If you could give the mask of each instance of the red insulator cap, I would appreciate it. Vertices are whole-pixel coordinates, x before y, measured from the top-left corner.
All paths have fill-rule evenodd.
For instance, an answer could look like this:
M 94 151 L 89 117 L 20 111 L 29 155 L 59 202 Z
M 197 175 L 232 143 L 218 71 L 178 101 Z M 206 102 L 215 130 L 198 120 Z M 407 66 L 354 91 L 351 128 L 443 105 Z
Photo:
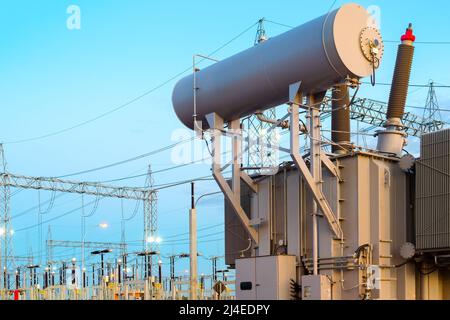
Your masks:
M 414 42 L 416 40 L 416 36 L 413 33 L 412 25 L 411 22 L 406 30 L 405 34 L 401 36 L 401 41 L 410 41 Z

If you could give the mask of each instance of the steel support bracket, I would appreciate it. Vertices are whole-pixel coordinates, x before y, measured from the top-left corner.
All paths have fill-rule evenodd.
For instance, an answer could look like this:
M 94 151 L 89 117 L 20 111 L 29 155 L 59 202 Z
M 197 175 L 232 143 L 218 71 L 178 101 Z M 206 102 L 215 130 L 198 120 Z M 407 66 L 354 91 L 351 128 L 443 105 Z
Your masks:
M 319 187 L 300 153 L 299 142 L 299 126 L 295 125 L 295 124 L 299 123 L 299 106 L 302 105 L 302 95 L 299 90 L 301 83 L 297 82 L 289 87 L 289 96 L 290 100 L 289 102 L 291 115 L 290 118 L 290 155 L 304 179 L 307 185 L 320 209 L 326 218 L 332 231 L 337 239 L 343 239 L 343 232 L 337 219 L 323 193 Z M 297 93 L 293 93 L 297 90 Z
M 212 170 L 213 176 L 219 187 L 246 229 L 253 241 L 257 244 L 258 242 L 258 231 L 251 225 L 250 220 L 241 205 L 240 200 L 240 181 L 241 179 L 249 185 L 252 190 L 258 190 L 254 187 L 254 183 L 248 175 L 240 171 L 241 144 L 242 138 L 239 134 L 239 120 L 230 121 L 230 128 L 234 130 L 234 136 L 232 142 L 232 156 L 233 160 L 232 167 L 232 187 L 229 186 L 224 177 L 221 170 L 221 142 L 222 132 L 224 129 L 224 120 L 216 113 L 206 115 L 206 118 L 211 129 L 212 153 L 213 162 L 212 165 Z
M 320 156 L 322 162 L 329 171 L 331 173 L 340 181 L 342 181 L 338 167 L 335 165 L 334 164 L 325 153 L 321 153 Z

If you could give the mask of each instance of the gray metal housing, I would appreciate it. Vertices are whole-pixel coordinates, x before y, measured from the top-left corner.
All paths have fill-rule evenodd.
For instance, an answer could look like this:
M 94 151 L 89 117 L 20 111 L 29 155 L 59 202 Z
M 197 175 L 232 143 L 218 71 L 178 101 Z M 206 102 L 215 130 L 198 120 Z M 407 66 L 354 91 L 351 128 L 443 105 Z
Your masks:
M 425 134 L 421 137 L 421 158 L 416 163 L 416 202 L 415 206 L 416 228 L 416 248 L 420 250 L 432 251 L 441 250 L 450 250 L 450 180 L 449 176 L 450 170 L 450 129 L 447 129 L 431 133 Z
M 379 59 L 381 59 L 384 49 L 379 31 L 372 27 L 370 15 L 362 6 L 355 4 L 347 4 L 338 9 L 242 52 L 196 72 L 196 110 L 194 110 L 194 75 L 189 75 L 178 82 L 173 91 L 172 102 L 178 118 L 189 128 L 193 128 L 193 115 L 197 114 L 197 120 L 202 120 L 204 129 L 208 126 L 204 116 L 215 112 L 226 121 L 234 120 L 261 110 L 288 102 L 289 85 L 301 81 L 300 91 L 305 94 L 320 92 L 329 89 L 332 85 L 343 82 L 347 76 L 354 78 L 366 77 L 372 73 L 372 63 L 365 54 L 370 41 L 378 40 L 379 46 Z

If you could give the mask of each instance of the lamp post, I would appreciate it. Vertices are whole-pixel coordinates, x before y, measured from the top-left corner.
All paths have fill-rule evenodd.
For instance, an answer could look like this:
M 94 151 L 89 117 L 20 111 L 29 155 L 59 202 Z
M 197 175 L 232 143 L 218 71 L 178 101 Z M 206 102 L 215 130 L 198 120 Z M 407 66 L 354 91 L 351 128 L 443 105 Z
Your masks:
M 104 274 L 104 255 L 113 251 L 110 249 L 105 249 L 103 250 L 99 250 L 93 251 L 92 250 L 91 255 L 100 255 L 101 259 L 101 277 L 103 280 Z
M 149 296 L 148 295 L 150 292 L 150 299 L 154 298 L 153 297 L 153 288 L 151 270 L 151 256 L 159 254 L 159 252 L 155 251 L 147 251 L 139 252 L 138 251 L 137 256 L 145 257 L 144 258 L 146 269 L 145 267 L 144 288 L 144 300 L 148 300 Z
M 84 222 L 85 217 L 83 215 L 82 218 L 82 241 L 81 247 L 82 245 L 81 251 L 82 251 L 81 255 L 82 260 L 81 267 L 83 270 L 85 267 L 85 246 L 86 232 L 86 228 Z M 103 229 L 107 229 L 109 226 L 110 225 L 106 222 L 102 222 L 98 224 L 91 227 L 97 227 Z
M 147 247 L 146 245 L 145 251 L 151 252 L 150 253 L 151 254 L 145 255 L 144 262 L 145 260 L 144 267 L 144 278 L 147 278 L 152 276 L 152 269 L 153 265 L 152 258 L 153 253 L 152 252 L 156 252 L 156 250 L 152 250 L 148 251 Z M 162 238 L 159 236 L 149 236 L 146 240 L 146 244 L 150 243 L 151 244 L 159 244 L 162 242 Z M 152 249 L 155 246 L 151 246 Z M 159 252 L 155 253 L 159 255 Z
M 189 244 L 190 252 L 189 250 L 190 266 L 190 294 L 189 296 L 191 300 L 197 300 L 197 293 L 198 279 L 197 281 L 198 273 L 198 257 L 197 234 L 197 213 L 196 206 L 200 199 L 204 198 L 204 197 L 220 193 L 221 192 L 214 192 L 205 194 L 201 196 L 195 201 L 195 186 L 194 182 L 191 182 L 191 208 L 189 211 Z
M 113 251 L 110 249 L 105 249 L 103 250 L 99 250 L 93 251 L 92 250 L 91 255 L 100 255 L 101 259 L 101 275 L 99 281 L 100 282 L 101 280 L 102 296 L 103 300 L 105 297 L 105 290 L 104 283 L 105 285 L 104 268 L 104 255 L 108 253 L 110 253 Z

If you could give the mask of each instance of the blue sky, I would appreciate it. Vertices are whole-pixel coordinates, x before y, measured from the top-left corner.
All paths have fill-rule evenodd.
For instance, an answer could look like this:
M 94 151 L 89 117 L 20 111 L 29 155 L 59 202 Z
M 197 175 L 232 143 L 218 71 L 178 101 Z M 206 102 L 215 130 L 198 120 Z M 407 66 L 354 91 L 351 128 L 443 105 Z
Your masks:
M 56 176 L 100 166 L 132 157 L 170 144 L 173 131 L 182 127 L 171 108 L 171 93 L 175 80 L 118 111 L 86 125 L 48 138 L 21 143 L 8 143 L 57 131 L 95 117 L 133 99 L 189 67 L 194 53 L 210 53 L 263 17 L 289 25 L 299 25 L 325 13 L 334 1 L 161 1 L 77 0 L 8 1 L 2 0 L 0 15 L 1 40 L 0 45 L 0 92 L 2 119 L 0 141 L 4 141 L 10 172 L 36 176 Z M 448 11 L 450 7 L 448 1 L 374 1 L 358 1 L 366 7 L 376 4 L 381 10 L 381 30 L 385 40 L 398 40 L 409 22 L 413 22 L 418 41 L 449 41 Z M 159 229 L 162 238 L 176 239 L 179 243 L 167 241 L 162 247 L 164 255 L 188 251 L 184 235 L 173 236 L 188 231 L 189 185 L 184 185 L 159 192 Z M 417 45 L 411 83 L 425 84 L 430 79 L 442 84 L 450 84 L 449 45 Z M 199 228 L 206 227 L 199 248 L 206 256 L 219 255 L 223 252 L 223 235 L 222 198 L 215 196 L 199 203 Z M 120 241 L 120 200 L 104 200 L 88 222 L 87 241 Z M 149 162 L 155 170 L 173 166 L 170 150 L 158 155 L 93 173 L 72 177 L 77 180 L 102 181 L 145 172 Z M 79 212 L 50 223 L 54 239 L 80 240 Z M 156 185 L 209 174 L 209 166 L 193 165 L 188 168 L 174 170 L 155 175 Z M 14 234 L 16 254 L 26 254 L 30 245 L 35 253 L 39 250 L 37 228 Z M 217 58 L 223 58 L 251 46 L 257 29 L 253 28 L 216 54 Z M 397 44 L 386 43 L 385 57 L 377 77 L 380 82 L 391 82 Z M 12 198 L 12 216 L 38 204 L 37 191 L 23 191 Z M 42 220 L 48 219 L 82 205 L 78 196 L 67 195 L 57 199 L 54 207 Z M 67 7 L 73 3 L 81 8 L 81 30 L 66 29 Z M 383 101 L 388 101 L 389 88 L 384 86 L 371 87 L 363 86 L 359 95 Z M 142 211 L 127 224 L 127 240 L 139 240 L 142 235 Z M 13 220 L 14 229 L 18 229 L 37 223 L 37 214 L 35 210 Z M 411 88 L 408 105 L 423 106 L 428 89 Z M 436 89 L 442 108 L 450 108 L 449 89 Z M 198 194 L 218 190 L 213 182 L 198 182 Z M 281 26 L 265 23 L 269 38 L 287 30 Z M 120 184 L 143 186 L 145 178 L 136 178 Z M 131 201 L 125 201 L 125 216 L 132 213 L 135 204 Z M 201 258 L 200 272 L 209 273 L 210 263 Z M 112 226 L 106 230 L 99 230 L 94 226 L 102 221 L 107 221 Z M 48 192 L 40 192 L 43 202 L 52 195 Z M 335 7 L 347 2 L 336 1 Z M 180 262 L 180 270 L 188 266 Z M 47 223 L 44 227 L 44 240 L 47 228 Z M 85 202 L 94 200 L 86 196 Z

